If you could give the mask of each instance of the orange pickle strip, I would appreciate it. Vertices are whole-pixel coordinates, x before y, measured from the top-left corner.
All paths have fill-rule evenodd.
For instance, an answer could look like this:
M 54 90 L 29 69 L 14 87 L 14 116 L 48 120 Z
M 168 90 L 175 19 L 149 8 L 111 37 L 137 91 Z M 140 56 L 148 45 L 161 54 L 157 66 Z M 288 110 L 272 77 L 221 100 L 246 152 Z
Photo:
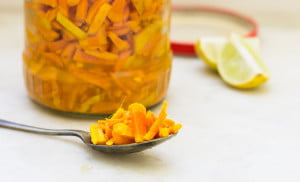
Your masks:
M 181 124 L 177 124 L 172 120 L 166 118 L 167 116 L 166 110 L 167 106 L 167 102 L 165 101 L 159 114 L 157 118 L 154 113 L 150 111 L 146 111 L 146 109 L 144 105 L 138 103 L 134 103 L 128 106 L 128 111 L 120 107 L 111 117 L 104 120 L 99 120 L 97 124 L 90 124 L 90 130 L 91 140 L 93 144 L 98 145 L 118 145 L 134 143 L 139 143 L 151 140 L 162 137 L 166 137 L 172 134 L 176 133 L 180 130 L 182 126 Z

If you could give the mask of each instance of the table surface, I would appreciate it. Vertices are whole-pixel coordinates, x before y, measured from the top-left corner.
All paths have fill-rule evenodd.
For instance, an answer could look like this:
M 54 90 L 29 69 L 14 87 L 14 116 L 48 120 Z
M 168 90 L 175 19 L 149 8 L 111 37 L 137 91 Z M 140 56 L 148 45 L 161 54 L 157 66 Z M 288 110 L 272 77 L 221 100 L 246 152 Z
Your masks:
M 261 55 L 270 70 L 272 75 L 270 81 L 257 89 L 243 91 L 232 88 L 223 83 L 217 74 L 211 71 L 197 58 L 175 56 L 170 87 L 166 99 L 169 103 L 168 113 L 170 118 L 184 125 L 177 137 L 164 144 L 140 153 L 125 155 L 112 155 L 100 153 L 85 147 L 78 138 L 46 136 L 32 134 L 0 128 L 0 178 L 2 182 L 27 181 L 116 181 L 128 181 L 135 182 L 148 181 L 155 182 L 203 181 L 207 182 L 220 181 L 225 182 L 280 181 L 300 181 L 300 175 L 300 117 L 299 113 L 300 99 L 300 43 L 300 25 L 290 24 L 283 19 L 277 18 L 282 21 L 274 24 L 274 18 L 256 16 L 261 22 Z M 39 107 L 31 102 L 27 97 L 23 82 L 21 54 L 23 45 L 22 13 L 0 11 L 0 53 L 1 57 L 0 76 L 0 118 L 40 127 L 60 129 L 67 128 L 88 130 L 89 124 L 96 121 L 96 119 L 71 118 L 50 112 Z M 157 113 L 160 107 L 153 109 Z

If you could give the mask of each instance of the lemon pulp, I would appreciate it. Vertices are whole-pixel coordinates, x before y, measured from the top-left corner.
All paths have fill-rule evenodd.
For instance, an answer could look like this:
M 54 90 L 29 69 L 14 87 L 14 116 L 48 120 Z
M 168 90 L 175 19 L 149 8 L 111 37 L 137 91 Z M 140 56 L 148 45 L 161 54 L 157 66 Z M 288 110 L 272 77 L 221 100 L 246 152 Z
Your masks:
M 243 38 L 236 36 L 231 36 L 228 41 L 225 45 L 223 49 L 220 57 L 217 61 L 217 65 L 218 71 L 223 80 L 228 84 L 235 87 L 240 88 L 252 88 L 257 87 L 269 79 L 269 72 L 266 67 L 262 60 L 258 55 L 257 51 L 249 44 Z

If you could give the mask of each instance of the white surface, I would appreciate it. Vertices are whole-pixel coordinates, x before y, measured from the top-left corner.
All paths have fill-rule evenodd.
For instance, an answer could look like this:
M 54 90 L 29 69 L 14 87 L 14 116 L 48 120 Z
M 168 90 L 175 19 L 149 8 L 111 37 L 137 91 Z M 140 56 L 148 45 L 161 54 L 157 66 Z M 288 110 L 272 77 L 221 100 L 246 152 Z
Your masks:
M 175 57 L 171 83 L 167 98 L 169 105 L 168 111 L 169 117 L 185 125 L 177 137 L 162 145 L 141 153 L 119 156 L 98 153 L 87 148 L 76 138 L 68 137 L 56 137 L 36 135 L 0 128 L 0 180 L 4 182 L 27 181 L 79 181 L 103 181 L 116 182 L 120 181 L 141 182 L 173 182 L 192 181 L 215 182 L 280 182 L 284 181 L 295 182 L 300 181 L 300 117 L 299 113 L 300 99 L 300 43 L 300 28 L 282 21 L 277 24 L 270 22 L 268 17 L 257 17 L 261 20 L 262 56 L 271 71 L 272 77 L 270 81 L 258 89 L 246 91 L 236 90 L 225 85 L 216 74 L 209 71 L 202 62 L 195 58 L 183 57 Z M 87 130 L 90 123 L 97 119 L 82 119 L 70 118 L 48 112 L 33 104 L 28 99 L 23 85 L 21 56 L 22 44 L 22 14 L 16 14 L 1 12 L 0 17 L 0 54 L 1 58 L 0 75 L 0 117 L 9 120 L 47 128 L 73 128 Z M 274 14 L 274 20 L 279 15 Z

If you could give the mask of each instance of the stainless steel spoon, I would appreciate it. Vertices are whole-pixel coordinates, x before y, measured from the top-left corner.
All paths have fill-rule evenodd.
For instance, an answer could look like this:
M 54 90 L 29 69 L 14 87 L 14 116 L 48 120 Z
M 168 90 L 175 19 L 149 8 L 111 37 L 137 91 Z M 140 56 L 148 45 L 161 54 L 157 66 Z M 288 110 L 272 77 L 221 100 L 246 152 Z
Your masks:
M 169 135 L 171 136 L 156 139 L 140 143 L 135 143 L 123 145 L 114 145 L 110 146 L 104 145 L 95 145 L 91 143 L 90 134 L 90 133 L 85 131 L 79 130 L 57 130 L 40 128 L 21 124 L 16 123 L 0 119 L 0 127 L 3 127 L 11 129 L 29 132 L 39 134 L 48 135 L 69 136 L 75 136 L 80 138 L 83 142 L 83 143 L 92 148 L 100 152 L 111 153 L 130 153 L 139 152 L 153 147 L 164 142 L 169 139 L 176 135 L 177 134 Z

